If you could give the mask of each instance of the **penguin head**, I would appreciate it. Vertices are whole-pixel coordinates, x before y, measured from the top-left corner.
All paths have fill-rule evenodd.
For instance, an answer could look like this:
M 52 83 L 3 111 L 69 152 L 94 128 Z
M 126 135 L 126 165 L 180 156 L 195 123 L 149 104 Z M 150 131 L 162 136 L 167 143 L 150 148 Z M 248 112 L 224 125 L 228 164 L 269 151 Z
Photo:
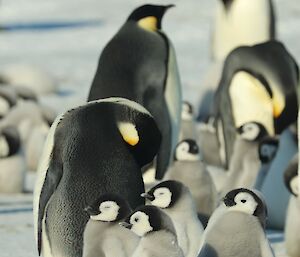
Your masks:
M 128 216 L 130 214 L 131 210 L 128 203 L 121 197 L 115 194 L 105 194 L 101 196 L 95 201 L 92 204 L 85 208 L 85 211 L 89 214 L 91 219 L 96 221 L 109 222 L 116 222 L 121 220 Z
M 265 164 L 269 163 L 273 160 L 276 155 L 279 145 L 279 141 L 277 138 L 273 137 L 267 137 L 263 139 L 262 139 L 259 145 L 259 156 L 261 163 Z
M 17 129 L 13 127 L 5 127 L 0 134 L 0 158 L 6 158 L 15 155 L 20 149 L 21 143 L 19 134 Z
M 287 188 L 293 195 L 297 197 L 299 193 L 299 189 L 298 174 L 298 152 L 297 154 L 292 160 L 289 164 L 286 170 L 285 169 L 284 178 L 285 184 Z
M 140 196 L 144 197 L 150 201 L 152 205 L 156 206 L 160 208 L 170 208 L 176 205 L 176 204 L 181 197 L 184 192 L 185 188 L 186 189 L 184 185 L 177 181 L 169 180 L 160 183 L 152 188 L 146 193 L 144 193 Z
M 171 232 L 175 235 L 175 230 L 172 222 L 168 215 L 162 211 L 158 208 L 154 206 L 143 206 L 136 209 L 125 221 L 120 223 L 120 225 L 125 227 L 133 232 L 140 237 L 146 236 L 147 234 L 158 231 L 165 230 Z
M 190 102 L 184 101 L 182 105 L 182 109 L 181 116 L 182 120 L 186 121 L 193 120 L 194 116 L 193 111 L 193 106 L 189 103 Z
M 228 210 L 233 211 L 237 211 L 245 213 L 251 215 L 256 216 L 260 221 L 263 227 L 265 226 L 265 220 L 267 216 L 267 210 L 266 205 L 263 199 L 259 193 L 250 190 L 245 188 L 241 188 L 230 191 L 229 193 L 225 194 L 227 195 L 223 198 L 223 201 Z
M 148 111 L 143 107 L 137 103 L 126 99 L 121 98 L 117 98 L 113 101 L 116 108 L 115 113 L 117 121 L 117 127 L 122 138 L 135 158 L 138 164 L 142 167 L 152 161 L 159 149 L 161 140 L 161 134 L 154 119 Z M 119 108 L 122 106 L 121 111 Z
M 152 5 L 148 4 L 139 7 L 132 12 L 128 18 L 127 21 L 132 21 L 137 23 L 139 27 L 149 31 L 154 31 L 161 30 L 162 19 L 166 11 L 170 8 L 176 6 L 174 5 Z
M 199 149 L 198 145 L 196 141 L 191 139 L 186 139 L 178 143 L 175 149 L 175 155 L 174 157 L 175 161 L 198 161 L 200 160 L 200 156 Z
M 258 141 L 265 137 L 268 134 L 266 129 L 261 123 L 255 122 L 248 122 L 239 127 L 237 130 L 238 133 L 244 140 L 254 142 Z

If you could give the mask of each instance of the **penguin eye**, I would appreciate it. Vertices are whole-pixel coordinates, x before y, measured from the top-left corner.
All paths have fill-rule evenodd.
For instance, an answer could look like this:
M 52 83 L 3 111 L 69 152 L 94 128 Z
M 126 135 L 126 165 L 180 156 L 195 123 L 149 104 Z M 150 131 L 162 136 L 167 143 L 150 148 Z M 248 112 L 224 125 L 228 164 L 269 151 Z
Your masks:
M 164 192 L 160 192 L 159 195 L 164 195 Z
M 137 222 L 139 221 L 139 218 L 135 217 L 137 218 L 134 218 L 134 221 Z
M 111 207 L 109 206 L 104 206 L 105 209 L 109 209 Z
M 240 201 L 243 203 L 246 203 L 248 201 L 244 199 Z

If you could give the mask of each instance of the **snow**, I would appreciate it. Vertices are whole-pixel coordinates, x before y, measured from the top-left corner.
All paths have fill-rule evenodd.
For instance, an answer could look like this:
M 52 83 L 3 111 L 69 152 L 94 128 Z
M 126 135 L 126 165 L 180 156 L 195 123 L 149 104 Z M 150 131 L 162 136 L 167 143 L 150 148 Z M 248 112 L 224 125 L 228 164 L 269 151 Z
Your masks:
M 2 0 L 0 8 L 0 24 L 30 22 L 55 21 L 76 21 L 101 20 L 101 25 L 95 26 L 54 30 L 0 32 L 0 71 L 12 65 L 19 64 L 29 64 L 41 68 L 54 77 L 59 85 L 60 96 L 54 94 L 42 98 L 43 102 L 51 106 L 60 112 L 85 101 L 94 74 L 101 49 L 116 32 L 132 10 L 145 2 L 140 0 L 76 0 Z M 210 0 L 187 0 L 159 1 L 153 0 L 152 3 L 160 3 L 164 4 L 175 3 L 177 7 L 169 10 L 163 22 L 163 27 L 173 42 L 176 49 L 182 81 L 184 88 L 184 97 L 194 103 L 198 101 L 203 90 L 202 82 L 209 67 L 209 58 L 210 30 L 214 1 Z M 9 196 L 0 195 L 0 252 L 2 257 L 33 257 L 37 256 L 33 235 L 32 215 L 30 211 L 32 197 L 30 193 L 25 195 Z M 275 0 L 277 12 L 279 37 L 285 44 L 298 61 L 300 60 L 299 32 L 300 18 L 300 6 L 298 0 Z M 273 241 L 280 241 L 275 244 L 277 256 L 285 256 L 282 240 L 282 234 L 269 234 Z M 32 189 L 34 176 L 30 174 L 28 187 Z M 22 209 L 22 212 L 13 212 L 14 209 Z

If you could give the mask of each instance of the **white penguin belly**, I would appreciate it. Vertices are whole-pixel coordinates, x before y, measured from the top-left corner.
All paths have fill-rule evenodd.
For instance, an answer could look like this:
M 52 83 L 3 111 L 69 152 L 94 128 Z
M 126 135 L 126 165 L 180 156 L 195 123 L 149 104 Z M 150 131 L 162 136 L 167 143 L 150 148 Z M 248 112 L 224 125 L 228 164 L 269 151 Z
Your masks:
M 274 135 L 274 125 L 273 108 L 272 101 L 267 91 L 261 82 L 249 74 L 245 72 L 238 72 L 233 78 L 229 89 L 231 101 L 233 115 L 236 128 L 241 126 L 246 123 L 255 121 L 260 123 L 264 125 L 270 135 Z

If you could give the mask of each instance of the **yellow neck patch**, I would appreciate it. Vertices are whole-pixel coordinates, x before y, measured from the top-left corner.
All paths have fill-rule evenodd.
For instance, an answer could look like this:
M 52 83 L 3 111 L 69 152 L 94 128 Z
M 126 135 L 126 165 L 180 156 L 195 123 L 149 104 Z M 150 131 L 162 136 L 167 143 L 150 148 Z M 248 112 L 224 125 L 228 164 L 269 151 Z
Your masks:
M 158 28 L 157 27 L 158 22 L 157 18 L 153 16 L 148 16 L 150 17 L 146 17 L 138 21 L 138 26 L 146 30 L 151 31 L 157 31 Z
M 275 118 L 278 118 L 280 116 L 284 109 L 285 105 L 285 100 L 284 96 L 278 89 L 274 88 L 272 88 L 273 94 L 273 100 L 272 98 L 273 106 L 273 114 Z
M 134 124 L 125 122 L 120 122 L 118 125 L 119 130 L 125 142 L 132 146 L 135 146 L 139 141 L 139 137 L 138 133 Z

